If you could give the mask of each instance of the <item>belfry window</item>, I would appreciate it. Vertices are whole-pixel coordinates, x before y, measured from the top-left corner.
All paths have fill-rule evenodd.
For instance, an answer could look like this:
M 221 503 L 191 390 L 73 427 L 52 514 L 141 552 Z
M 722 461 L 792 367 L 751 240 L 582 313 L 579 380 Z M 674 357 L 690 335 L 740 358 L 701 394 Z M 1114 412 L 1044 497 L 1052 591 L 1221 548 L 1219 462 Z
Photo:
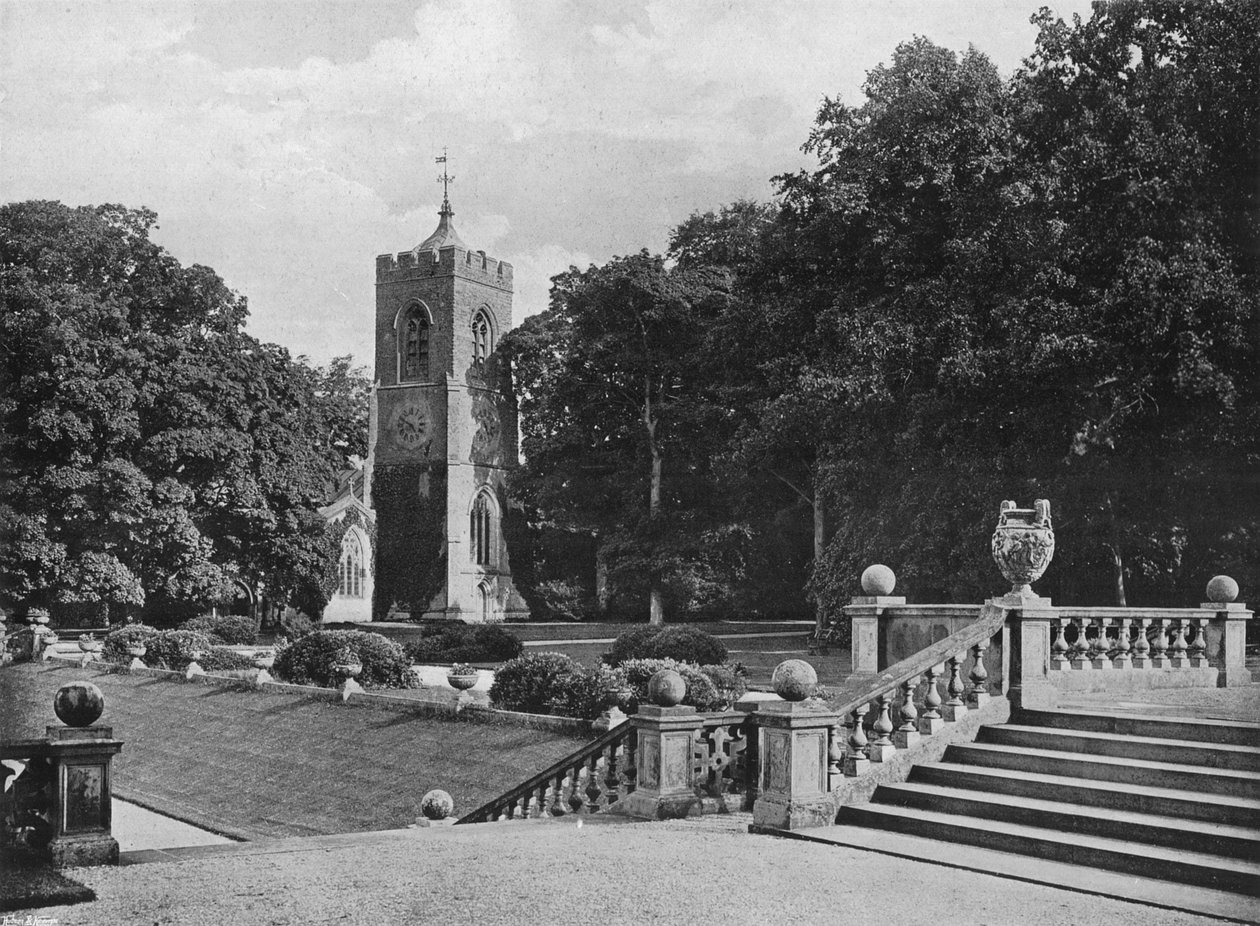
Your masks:
M 491 335 L 491 327 L 485 312 L 479 310 L 474 317 L 472 322 L 473 344 L 473 361 L 475 365 L 480 366 L 484 364 L 492 350 Z
M 364 551 L 357 532 L 352 529 L 347 531 L 342 541 L 341 553 L 338 565 L 338 595 L 356 598 L 363 598 L 366 574 L 364 566 Z
M 493 564 L 493 554 L 496 547 L 494 509 L 486 494 L 483 492 L 478 494 L 470 514 L 470 545 L 471 559 L 477 565 L 488 566 Z
M 399 382 L 424 381 L 429 378 L 429 323 L 426 314 L 417 306 L 407 312 L 402 323 L 399 341 Z

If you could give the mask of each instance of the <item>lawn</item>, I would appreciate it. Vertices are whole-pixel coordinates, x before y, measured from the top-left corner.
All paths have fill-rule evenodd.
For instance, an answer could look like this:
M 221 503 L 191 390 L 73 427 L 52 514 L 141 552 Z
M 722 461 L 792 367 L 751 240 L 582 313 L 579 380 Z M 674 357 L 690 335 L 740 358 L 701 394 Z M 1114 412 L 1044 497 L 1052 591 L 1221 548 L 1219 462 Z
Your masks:
M 246 839 L 394 828 L 414 822 L 423 793 L 438 787 L 454 795 L 457 813 L 475 808 L 580 747 L 587 739 L 537 729 L 424 716 L 353 702 L 346 704 L 288 694 L 234 690 L 52 663 L 14 665 L 0 669 L 0 740 L 41 736 L 45 725 L 58 723 L 50 707 L 55 690 L 68 681 L 83 679 L 98 684 L 106 698 L 103 720 L 126 745 L 113 766 L 118 796 L 211 830 Z

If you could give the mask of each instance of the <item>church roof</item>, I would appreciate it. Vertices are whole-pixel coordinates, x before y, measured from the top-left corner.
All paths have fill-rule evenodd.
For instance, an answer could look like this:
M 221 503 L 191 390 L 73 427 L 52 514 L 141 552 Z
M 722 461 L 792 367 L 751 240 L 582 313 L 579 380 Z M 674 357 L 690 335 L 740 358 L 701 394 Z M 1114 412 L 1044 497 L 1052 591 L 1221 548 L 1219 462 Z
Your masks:
M 439 222 L 437 228 L 432 234 L 416 247 L 415 251 L 436 250 L 452 246 L 467 251 L 468 247 L 459 236 L 454 227 L 452 219 L 454 214 L 448 199 L 445 197 L 439 213 Z

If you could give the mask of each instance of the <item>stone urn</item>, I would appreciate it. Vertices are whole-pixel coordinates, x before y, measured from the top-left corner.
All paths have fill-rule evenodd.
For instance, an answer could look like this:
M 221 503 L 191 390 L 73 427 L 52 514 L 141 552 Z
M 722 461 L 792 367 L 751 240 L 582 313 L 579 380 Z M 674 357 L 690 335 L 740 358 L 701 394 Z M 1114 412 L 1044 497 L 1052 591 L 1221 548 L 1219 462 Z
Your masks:
M 102 648 L 102 643 L 97 641 L 92 635 L 88 634 L 79 637 L 78 642 L 78 647 L 80 651 L 86 654 L 91 654 L 100 652 Z
M 274 651 L 270 650 L 264 650 L 255 653 L 252 658 L 253 667 L 263 670 L 269 670 L 274 666 L 276 655 Z
M 458 691 L 466 691 L 472 689 L 477 683 L 479 679 L 478 673 L 474 670 L 468 671 L 463 667 L 459 667 L 459 671 L 453 669 L 447 673 L 446 680 L 450 686 Z
M 1030 585 L 1042 576 L 1053 557 L 1055 544 L 1048 500 L 1038 499 L 1032 509 L 1018 509 L 1013 501 L 1003 501 L 1000 507 L 998 523 L 992 538 L 992 554 L 995 562 L 1005 578 L 1012 583 L 1011 595 L 1022 598 L 1036 597 Z
M 147 654 L 147 646 L 142 643 L 135 643 L 128 646 L 127 649 L 128 654 L 137 659 L 140 659 Z
M 339 662 L 331 666 L 334 672 L 345 679 L 351 679 L 356 678 L 361 674 L 363 667 L 361 663 L 357 662 Z

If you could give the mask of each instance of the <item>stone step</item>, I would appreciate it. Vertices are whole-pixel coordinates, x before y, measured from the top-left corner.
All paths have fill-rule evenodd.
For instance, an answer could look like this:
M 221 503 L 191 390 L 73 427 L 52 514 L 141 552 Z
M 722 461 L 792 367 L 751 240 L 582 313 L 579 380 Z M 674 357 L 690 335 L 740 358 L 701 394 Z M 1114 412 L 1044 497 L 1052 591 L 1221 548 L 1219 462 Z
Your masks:
M 937 811 L 868 803 L 842 807 L 836 823 L 866 826 L 956 843 L 1155 878 L 1166 878 L 1220 890 L 1260 895 L 1260 863 L 1079 833 L 1063 833 L 1018 823 L 987 819 L 981 820 Z
M 1183 819 L 1260 828 L 1260 799 L 1251 799 L 1110 781 L 1091 780 L 1000 768 L 939 762 L 916 765 L 908 776 L 911 782 L 942 785 L 1026 798 L 1044 798 L 1049 795 L 1070 795 L 1073 803 L 1093 807 L 1106 807 L 1138 813 L 1156 814 Z
M 1260 747 L 1260 723 L 1248 723 L 1219 720 L 1103 712 L 1048 710 L 1021 710 L 1011 721 L 1023 725 L 1077 730 L 1128 736 L 1137 736 L 1184 740 L 1200 743 Z
M 1239 797 L 1248 800 L 1260 799 L 1260 773 L 1100 755 L 1080 755 L 1053 749 L 1041 749 L 986 742 L 976 742 L 969 744 L 950 744 L 942 758 L 948 762 L 1066 777 L 1115 782 Z
M 1183 820 L 1160 815 L 1081 805 L 1071 802 L 1075 792 L 1070 788 L 1054 792 L 1062 800 L 1047 800 L 998 794 L 948 786 L 906 782 L 878 786 L 871 803 L 923 809 L 987 820 L 1002 821 L 1047 829 L 1066 834 L 1082 834 L 1239 859 L 1260 859 L 1260 829 L 1227 824 Z
M 1225 744 L 1216 744 L 1143 736 L 1121 736 L 1111 733 L 1008 724 L 982 726 L 977 736 L 977 742 L 991 743 L 1092 755 L 1200 766 L 1217 769 L 1260 772 L 1260 748 Z
M 1119 877 L 1112 871 L 906 834 L 854 825 L 834 825 L 774 834 L 835 846 L 879 853 L 945 867 L 975 872 L 1092 895 L 1112 897 L 1161 908 L 1247 922 L 1256 920 L 1256 902 L 1254 898 L 1175 880 L 1163 880 L 1140 876 Z M 1082 896 L 1080 909 L 1090 910 L 1090 900 Z

